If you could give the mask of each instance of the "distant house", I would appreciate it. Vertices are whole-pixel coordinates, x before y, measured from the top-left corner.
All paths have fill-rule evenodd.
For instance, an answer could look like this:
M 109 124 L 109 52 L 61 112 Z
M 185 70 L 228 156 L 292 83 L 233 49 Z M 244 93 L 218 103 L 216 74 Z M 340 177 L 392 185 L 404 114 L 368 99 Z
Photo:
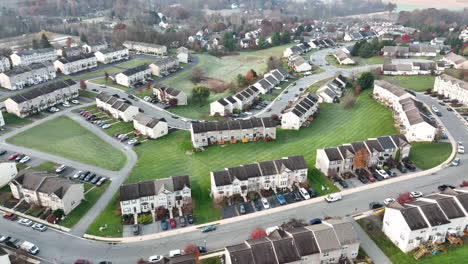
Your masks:
M 13 161 L 0 161 L 0 188 L 6 185 L 17 175 L 18 171 L 16 165 L 17 164 Z
M 281 116 L 281 129 L 290 129 L 299 130 L 304 124 L 313 120 L 313 118 L 319 109 L 318 103 L 319 99 L 315 94 L 307 93 L 300 97 L 288 108 L 284 112 Z
M 107 43 L 108 42 L 102 41 L 100 42 L 88 43 L 82 46 L 83 49 L 85 53 L 95 53 L 98 51 L 104 50 L 108 48 L 109 47 Z
M 348 81 L 345 77 L 340 74 L 336 77 L 317 90 L 317 94 L 320 98 L 320 102 L 333 103 L 337 103 L 339 102 L 339 98 L 343 95 L 343 91 L 346 86 Z
M 456 69 L 468 69 L 468 59 L 467 59 L 464 57 L 456 54 L 452 52 L 451 52 L 443 56 L 443 61 L 450 65 Z
M 57 57 L 56 51 L 52 48 L 46 48 L 42 49 L 38 49 L 34 50 L 22 51 L 14 53 L 10 56 L 13 66 L 25 66 L 29 65 L 33 63 L 39 63 L 49 61 L 55 61 Z
M 162 58 L 157 58 L 155 62 L 151 63 L 149 66 L 151 70 L 152 75 L 159 76 L 157 77 L 165 76 L 169 74 L 171 70 L 176 69 L 179 67 L 179 61 L 178 57 L 166 57 Z
M 312 70 L 312 66 L 301 56 L 293 56 L 289 58 L 289 63 L 288 61 L 289 66 L 297 72 L 304 72 Z
M 340 65 L 352 65 L 356 64 L 356 62 L 350 58 L 350 56 L 342 50 L 340 48 L 333 53 L 333 55 Z
M 129 87 L 137 83 L 143 82 L 147 79 L 151 77 L 151 69 L 146 65 L 142 65 L 124 71 L 120 73 L 115 76 L 116 83 L 124 86 Z
M 258 81 L 254 84 L 252 85 L 255 87 L 261 92 L 259 93 L 265 94 L 269 92 L 273 87 L 274 89 L 274 84 L 273 84 L 269 82 L 264 78 Z
M 97 107 L 104 110 L 110 114 L 114 118 L 123 120 L 124 122 L 128 122 L 133 121 L 134 117 L 139 113 L 139 108 L 132 105 L 129 101 L 120 98 L 116 95 L 111 95 L 105 92 L 101 92 L 96 98 L 96 103 Z
M 82 47 L 80 46 L 76 46 L 74 47 L 63 47 L 59 49 L 57 49 L 57 55 L 61 57 L 71 57 L 80 55 L 84 52 Z
M 24 66 L 15 67 L 4 72 L 0 72 L 0 86 L 7 89 L 12 90 L 19 90 L 30 86 L 39 84 L 55 78 L 56 78 L 56 71 L 53 62 L 45 61 L 40 63 L 34 63 Z
M 442 62 L 413 62 L 409 64 L 383 64 L 381 69 L 384 75 L 421 75 L 438 74 L 442 73 L 445 69 L 445 64 Z
M 303 50 L 296 45 L 285 49 L 282 56 L 287 58 L 294 55 L 299 55 L 303 53 Z
M 179 47 L 177 50 L 177 58 L 179 59 L 179 63 L 189 63 L 191 61 L 191 57 L 187 48 L 183 47 Z
M 5 125 L 5 123 L 3 115 L 1 111 L 0 112 L 0 129 L 4 127 Z
M 138 42 L 132 41 L 126 41 L 122 44 L 128 49 L 144 53 L 146 53 L 158 55 L 166 55 L 167 53 L 167 48 L 166 46 L 149 43 Z
M 97 58 L 92 54 L 85 54 L 81 55 L 73 56 L 68 56 L 65 58 L 61 58 L 55 61 L 54 64 L 55 69 L 66 75 L 82 71 L 91 69 L 97 67 Z
M 10 70 L 11 64 L 10 66 L 10 61 L 7 57 L 1 56 L 0 57 L 0 72 L 2 72 Z
M 430 45 L 436 46 L 439 45 L 444 45 L 444 43 L 446 40 L 446 38 L 442 37 L 437 37 L 435 38 L 430 41 Z
M 464 105 L 468 105 L 468 82 L 463 81 L 446 74 L 441 75 L 436 77 L 434 85 L 434 91 L 445 96 L 453 100 L 457 100 Z
M 383 50 L 383 55 L 389 57 L 404 57 L 406 58 L 411 56 L 416 57 L 426 56 L 433 57 L 437 56 L 437 48 L 433 46 L 427 45 L 415 44 L 411 44 L 408 46 L 387 46 L 383 47 L 382 52 Z
M 98 61 L 104 64 L 112 63 L 118 61 L 124 60 L 129 58 L 129 52 L 127 48 L 126 48 L 120 47 L 122 48 L 108 48 L 99 50 L 95 52 L 94 53 Z
M 140 113 L 136 114 L 133 119 L 134 128 L 140 133 L 145 136 L 154 139 L 161 137 L 168 134 L 168 127 L 167 122 L 163 119 L 157 119 L 147 115 Z
M 166 86 L 162 86 L 158 87 L 154 87 L 153 90 L 153 94 L 157 97 L 159 101 L 165 104 L 171 104 L 171 100 L 176 100 L 176 105 L 187 105 L 187 97 L 186 93 L 180 90 Z
M 21 199 L 30 204 L 35 204 L 39 206 L 49 208 L 52 210 L 62 209 L 66 215 L 68 214 L 81 203 L 81 201 L 85 199 L 84 194 L 84 187 L 83 183 L 76 183 L 66 178 L 30 170 L 21 170 L 18 174 L 9 184 L 13 197 L 19 200 Z

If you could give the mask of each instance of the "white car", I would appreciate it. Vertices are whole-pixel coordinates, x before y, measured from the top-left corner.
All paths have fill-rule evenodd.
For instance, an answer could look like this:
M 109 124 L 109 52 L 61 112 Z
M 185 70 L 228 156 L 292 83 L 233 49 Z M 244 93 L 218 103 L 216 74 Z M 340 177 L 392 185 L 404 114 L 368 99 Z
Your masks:
M 66 170 L 67 168 L 67 166 L 62 164 L 62 165 L 58 167 L 55 171 L 56 173 L 60 173 Z
M 376 170 L 378 174 L 384 178 L 385 179 L 389 178 L 390 177 L 386 171 L 381 169 L 380 170 Z
M 393 198 L 387 198 L 384 200 L 384 204 L 387 205 L 395 201 L 395 199 Z
M 127 143 L 128 145 L 132 145 L 137 142 L 139 141 L 136 139 L 130 139 Z
M 183 255 L 183 251 L 178 249 L 176 250 L 171 250 L 169 253 L 169 257 L 171 258 L 177 256 Z
M 28 156 L 26 156 L 22 158 L 19 162 L 19 163 L 23 164 L 28 162 L 31 158 Z
M 269 209 L 270 207 L 270 206 L 267 199 L 265 198 L 261 198 L 261 200 L 262 204 L 265 209 Z
M 423 193 L 421 192 L 410 192 L 410 196 L 414 198 L 422 197 L 423 195 Z
M 458 153 L 460 154 L 464 154 L 464 146 L 460 145 L 458 147 Z
M 160 255 L 153 255 L 155 256 L 150 256 L 148 259 L 149 262 L 152 263 L 156 263 L 162 260 L 164 257 Z
M 33 221 L 30 220 L 25 218 L 23 218 L 18 221 L 21 225 L 29 226 L 32 226 L 34 224 Z
M 76 172 L 73 176 L 73 179 L 78 179 L 81 175 L 83 172 L 84 171 L 79 170 L 81 171 Z
M 460 158 L 456 157 L 451 163 L 452 166 L 458 166 L 460 163 Z
M 46 226 L 42 224 L 37 223 L 33 225 L 32 228 L 33 229 L 41 232 L 45 232 L 47 229 L 47 227 Z
M 68 101 L 64 101 L 66 102 L 62 103 L 62 106 L 67 107 L 71 107 L 70 103 Z
M 147 103 L 148 102 L 152 100 L 151 97 L 147 96 L 145 96 L 144 99 Z
M 299 188 L 299 191 L 302 197 L 306 200 L 310 199 L 311 198 L 309 194 L 305 188 Z
M 80 104 L 80 101 L 75 99 L 70 101 L 72 102 L 70 103 L 75 104 Z
M 109 124 L 107 124 L 102 126 L 103 129 L 106 129 L 112 126 Z

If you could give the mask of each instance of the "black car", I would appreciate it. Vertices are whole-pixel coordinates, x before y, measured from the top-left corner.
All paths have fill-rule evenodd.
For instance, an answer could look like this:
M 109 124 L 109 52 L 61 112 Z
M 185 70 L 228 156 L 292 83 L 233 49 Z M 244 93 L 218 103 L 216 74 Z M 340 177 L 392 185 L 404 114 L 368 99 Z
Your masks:
M 294 191 L 293 194 L 295 202 L 296 201 L 301 201 L 302 200 L 301 196 L 298 191 Z
M 1 156 L 7 153 L 7 151 L 5 150 L 0 150 L 0 156 Z
M 369 181 L 365 176 L 361 175 L 360 175 L 356 178 L 358 178 L 358 180 L 365 184 L 369 182 Z
M 343 180 L 339 180 L 338 183 L 344 188 L 348 188 L 349 186 L 347 182 Z
M 262 210 L 263 207 L 261 201 L 258 199 L 256 199 L 252 202 L 254 202 L 254 205 L 257 210 L 258 211 Z
M 10 247 L 18 249 L 20 246 L 20 242 L 22 242 L 18 239 L 12 240 L 14 239 L 11 239 L 7 241 L 6 240 L 5 244 Z
M 96 184 L 102 177 L 103 176 L 97 176 L 95 177 L 91 180 L 89 181 L 93 184 Z
M 313 198 L 317 197 L 317 192 L 315 191 L 311 188 L 308 188 L 306 189 L 309 194 L 311 198 Z
M 133 146 L 137 146 L 143 144 L 139 141 L 138 141 L 134 143 L 133 142 Z
M 416 168 L 413 164 L 409 163 L 405 163 L 405 167 L 409 170 L 411 171 L 415 171 L 416 169 Z
M 384 178 L 378 173 L 374 171 L 375 172 L 372 172 L 373 177 L 377 180 L 380 181 L 384 180 Z
M 407 171 L 407 170 L 403 164 L 401 163 L 397 163 L 399 164 L 395 167 L 402 173 L 406 173 Z
M 86 171 L 82 173 L 78 178 L 80 180 L 84 180 L 90 173 L 90 171 Z
M 455 111 L 452 109 L 453 108 L 447 107 L 447 110 L 451 112 Z
M 199 246 L 197 247 L 200 253 L 206 253 L 207 251 L 205 247 L 203 246 Z
M 89 175 L 85 177 L 84 181 L 88 182 L 92 180 L 96 175 L 95 173 L 90 173 L 92 174 L 87 174 Z
M 387 173 L 390 177 L 395 177 L 398 175 L 396 173 L 388 169 L 385 169 L 385 173 L 386 171 Z
M 191 214 L 187 215 L 187 220 L 189 224 L 193 224 L 194 222 L 193 216 L 194 215 Z
M 369 205 L 369 207 L 371 210 L 376 209 L 378 209 L 384 207 L 384 204 L 383 204 L 379 202 L 371 202 Z
M 451 189 L 455 189 L 455 186 L 447 184 L 443 184 L 443 185 L 438 186 L 438 190 L 441 191 L 443 191 L 449 188 Z
M 26 156 L 24 155 L 20 154 L 22 155 L 17 156 L 15 159 L 16 162 L 18 162 Z
M 140 226 L 138 224 L 134 224 L 132 228 L 133 234 L 135 235 L 139 235 L 140 233 Z

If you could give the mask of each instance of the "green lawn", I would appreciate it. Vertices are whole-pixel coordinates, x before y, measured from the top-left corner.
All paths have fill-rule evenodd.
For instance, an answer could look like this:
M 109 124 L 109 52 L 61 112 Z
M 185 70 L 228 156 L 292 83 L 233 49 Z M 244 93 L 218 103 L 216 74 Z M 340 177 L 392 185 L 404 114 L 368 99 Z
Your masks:
M 98 70 L 88 72 L 78 75 L 72 77 L 72 79 L 76 80 L 87 79 L 94 77 L 100 76 L 104 76 L 106 71 L 109 75 L 114 75 L 124 71 L 124 70 L 118 68 L 112 67 L 114 66 L 110 66 L 108 67 L 102 68 Z
M 148 65 L 156 61 L 155 59 L 147 58 L 136 58 L 134 59 L 130 59 L 132 60 L 128 61 L 115 65 L 116 66 L 129 69 L 129 68 L 133 68 L 141 65 L 146 64 Z
M 44 171 L 48 173 L 55 174 L 55 172 L 56 168 L 60 166 L 59 164 L 52 162 L 43 162 L 43 163 L 35 167 L 32 168 L 39 171 Z
M 100 197 L 105 191 L 109 185 L 109 180 L 103 185 L 95 188 L 85 194 L 85 201 L 82 201 L 81 204 L 68 214 L 64 221 L 60 222 L 60 225 L 64 226 L 69 228 L 75 225 L 87 212 L 97 201 Z M 85 192 L 94 186 L 93 185 L 85 183 Z
M 126 159 L 125 155 L 95 135 L 72 120 L 66 117 L 58 117 L 23 132 L 13 137 L 7 139 L 8 143 L 35 149 L 88 164 L 111 170 L 119 170 L 124 166 Z
M 4 112 L 2 112 L 5 123 L 6 126 L 15 127 L 22 127 L 29 124 L 33 122 L 33 121 L 26 119 L 17 117 L 16 115 Z
M 97 78 L 99 79 L 94 79 L 89 82 L 101 85 L 105 85 L 109 87 L 111 87 L 122 90 L 126 92 L 127 91 L 131 91 L 132 89 L 128 87 L 121 85 L 113 83 L 113 80 L 109 79 L 106 82 L 105 78 Z
M 376 56 L 368 58 L 354 57 L 351 58 L 357 63 L 354 65 L 341 65 L 337 62 L 336 58 L 331 55 L 327 55 L 325 59 L 329 64 L 334 66 L 338 68 L 351 68 L 355 67 L 368 65 L 383 64 L 389 62 L 382 56 Z
M 106 237 L 122 237 L 122 232 L 123 226 L 121 222 L 120 217 L 116 217 L 115 215 L 117 208 L 117 202 L 118 204 L 117 198 L 118 193 L 114 195 L 114 196 L 109 203 L 88 228 L 86 234 L 99 236 Z M 99 230 L 100 227 L 106 225 L 107 225 L 107 229 L 100 231 Z
M 440 164 L 444 161 L 450 156 L 452 149 L 450 143 L 439 143 L 417 142 L 413 142 L 409 157 L 409 159 L 415 163 L 417 167 L 424 170 L 432 168 Z
M 403 88 L 405 88 L 413 90 L 418 92 L 422 92 L 430 88 L 434 88 L 435 76 L 429 75 L 414 75 L 412 76 L 378 76 L 379 79 L 386 80 L 399 86 Z
M 418 260 L 415 260 L 412 252 L 405 254 L 390 241 L 381 230 L 380 226 L 376 226 L 376 224 L 369 224 L 379 220 L 376 219 L 372 221 L 367 218 L 364 218 L 357 221 L 366 232 L 392 262 L 396 264 L 426 264 L 459 263 L 465 263 L 468 254 L 468 245 L 460 246 L 451 246 L 447 243 L 445 244 L 448 249 L 448 252 L 433 256 L 426 256 Z M 374 227 L 370 230 L 367 228 L 371 226 Z
M 91 99 L 95 100 L 94 99 L 96 98 L 97 94 L 96 92 L 89 91 L 85 91 L 80 89 L 79 92 L 79 96 L 81 97 L 83 97 Z

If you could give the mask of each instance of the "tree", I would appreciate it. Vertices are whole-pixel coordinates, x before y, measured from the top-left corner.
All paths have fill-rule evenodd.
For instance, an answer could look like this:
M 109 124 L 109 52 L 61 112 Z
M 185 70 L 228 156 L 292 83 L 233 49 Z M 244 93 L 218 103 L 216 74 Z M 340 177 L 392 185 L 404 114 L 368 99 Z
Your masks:
M 109 73 L 107 72 L 105 72 L 104 75 L 105 80 L 106 84 L 107 84 L 109 77 Z
M 198 261 L 199 260 L 200 252 L 197 246 L 193 244 L 188 244 L 184 249 L 184 255 L 191 254 L 193 254 L 196 261 Z
M 343 100 L 344 102 L 344 107 L 347 109 L 353 108 L 356 102 L 356 98 L 352 92 L 348 92 L 345 96 Z
M 236 78 L 237 80 L 237 85 L 240 86 L 244 86 L 246 85 L 246 81 L 244 76 L 242 74 L 238 74 Z
M 200 106 L 200 108 L 203 104 L 203 102 L 207 100 L 207 99 L 210 95 L 210 89 L 202 85 L 197 85 L 193 87 L 192 92 L 192 98 L 198 102 Z
M 356 151 L 354 159 L 353 164 L 356 169 L 364 169 L 368 167 L 369 157 L 369 152 L 364 148 L 363 148 Z
M 52 214 L 55 218 L 60 219 L 65 215 L 63 210 L 61 209 L 55 209 L 57 210 L 53 211 L 53 214 Z
M 407 43 L 411 42 L 411 38 L 409 34 L 404 34 L 401 36 L 401 40 L 403 43 Z
M 204 76 L 204 70 L 200 67 L 194 67 L 192 70 L 192 74 L 191 81 L 194 83 L 199 83 L 202 79 Z
M 164 219 L 167 215 L 168 212 L 167 209 L 162 206 L 160 206 L 155 209 L 155 214 L 158 220 L 159 219 Z
M 370 72 L 365 72 L 361 74 L 361 75 L 357 80 L 357 84 L 361 86 L 363 90 L 373 87 L 374 83 L 374 75 Z
M 364 58 L 368 58 L 374 56 L 374 51 L 372 45 L 366 42 L 359 48 L 358 53 L 359 56 Z
M 283 31 L 281 35 L 281 43 L 283 44 L 287 44 L 291 41 L 291 37 L 289 31 Z
M 229 51 L 233 51 L 235 49 L 236 45 L 235 39 L 233 38 L 233 34 L 229 32 L 225 32 L 223 36 L 223 46 Z
M 258 47 L 260 49 L 264 49 L 268 48 L 269 44 L 263 36 L 261 37 L 259 37 L 258 42 L 257 48 Z
M 43 48 L 48 48 L 52 47 L 52 46 L 49 41 L 48 38 L 45 33 L 43 34 L 42 34 L 40 42 L 40 47 Z
M 33 39 L 32 42 L 32 48 L 35 49 L 39 49 L 39 43 L 37 39 Z
M 401 193 L 398 195 L 397 202 L 401 204 L 407 203 L 416 200 L 415 198 L 411 196 L 409 192 L 404 192 L 406 193 Z
M 88 42 L 87 36 L 83 33 L 81 33 L 80 36 L 80 41 L 85 43 L 89 43 Z
M 351 52 L 352 57 L 353 56 L 357 56 L 359 55 L 359 51 L 362 45 L 363 45 L 368 42 L 365 40 L 361 40 L 363 41 L 359 41 L 355 43 Z
M 84 80 L 80 80 L 80 89 L 85 90 L 87 89 L 87 85 L 85 81 Z
M 255 80 L 254 72 L 251 70 L 249 70 L 246 75 L 245 78 L 245 83 L 249 85 L 253 84 Z
M 279 32 L 275 32 L 271 38 L 272 45 L 275 46 L 281 45 L 282 41 L 282 37 L 280 33 Z
M 263 237 L 267 236 L 265 229 L 264 229 L 260 227 L 259 227 L 255 229 L 250 233 L 250 239 L 260 238 Z

